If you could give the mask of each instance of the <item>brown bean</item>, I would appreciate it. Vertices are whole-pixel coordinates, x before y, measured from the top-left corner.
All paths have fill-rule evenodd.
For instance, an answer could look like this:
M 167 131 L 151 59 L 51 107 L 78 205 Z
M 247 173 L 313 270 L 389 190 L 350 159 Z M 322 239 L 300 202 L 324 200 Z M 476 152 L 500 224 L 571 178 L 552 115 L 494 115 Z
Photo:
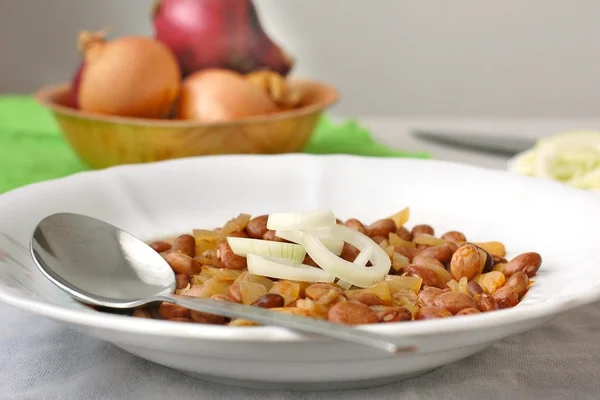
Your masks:
M 390 233 L 395 232 L 397 229 L 395 222 L 388 218 L 386 219 L 382 219 L 374 222 L 366 228 L 367 234 L 370 237 L 379 236 L 383 237 L 387 239 Z
M 492 255 L 493 261 L 495 266 L 496 265 L 502 263 L 504 264 L 508 262 L 505 258 L 494 255 Z
M 158 311 L 161 318 L 169 320 L 176 317 L 189 318 L 190 316 L 190 310 L 186 308 L 170 303 L 164 302 L 160 304 Z
M 517 289 L 511 286 L 504 286 L 499 289 L 494 293 L 493 297 L 497 304 L 499 308 L 503 309 L 504 308 L 509 308 L 513 307 L 517 305 L 519 300 Z
M 377 311 L 377 316 L 380 323 L 386 323 L 395 322 L 408 321 L 412 320 L 412 314 L 407 308 L 403 307 L 390 307 L 386 309 L 378 312 Z
M 218 249 L 218 256 L 222 263 L 223 268 L 236 270 L 240 270 L 246 268 L 247 266 L 246 258 L 234 254 L 227 242 L 220 242 Z
M 165 259 L 170 266 L 176 274 L 181 274 L 190 276 L 200 272 L 201 270 L 201 265 L 192 258 L 187 255 L 180 252 L 175 251 L 171 251 L 165 255 Z
M 474 294 L 480 294 L 484 293 L 483 288 L 475 281 L 469 281 L 468 283 L 468 287 L 470 291 Z
M 256 300 L 252 305 L 263 308 L 271 308 L 284 307 L 285 299 L 281 295 L 273 293 L 267 293 Z
M 249 237 L 245 231 L 233 231 L 228 234 L 227 237 L 232 237 L 247 238 Z
M 428 267 L 435 271 L 437 267 L 445 270 L 445 266 L 437 260 L 435 258 L 424 256 L 420 256 L 419 254 L 413 258 L 412 264 L 420 265 L 423 266 Z
M 434 229 L 430 225 L 422 224 L 421 225 L 417 225 L 412 228 L 411 233 L 411 234 L 413 238 L 419 235 L 426 234 L 433 236 L 434 236 Z
M 482 294 L 475 294 L 474 299 L 476 303 L 476 307 L 479 311 L 484 312 L 492 311 L 498 309 L 498 305 L 492 296 L 484 293 Z
M 425 288 L 419 292 L 418 296 L 419 302 L 421 306 L 433 306 L 433 302 L 435 298 L 443 293 L 446 293 L 446 291 L 442 289 L 435 287 L 425 287 Z
M 507 263 L 504 269 L 504 273 L 507 278 L 518 272 L 525 272 L 529 278 L 534 277 L 542 262 L 542 258 L 538 253 L 532 252 L 527 252 L 529 253 L 524 253 L 517 256 Z
M 268 231 L 266 225 L 267 225 L 268 215 L 262 215 L 254 218 L 250 220 L 246 226 L 245 230 L 250 238 L 258 239 L 262 239 L 264 234 Z
M 441 239 L 452 242 L 466 242 L 466 238 L 464 234 L 460 232 L 456 231 L 450 231 L 441 236 Z
M 477 247 L 471 244 L 466 244 L 462 246 L 453 254 L 450 265 L 450 271 L 454 280 L 459 281 L 462 277 L 466 277 L 470 282 L 480 271 L 480 267 L 481 257 Z
M 447 241 L 445 244 L 445 246 L 449 247 L 453 255 L 456 251 L 457 251 L 459 246 L 455 243 L 451 241 Z
M 344 243 L 344 244 L 340 257 L 345 260 L 351 262 L 353 262 L 356 258 L 360 252 L 360 250 L 354 246 L 347 243 Z
M 348 301 L 344 301 L 338 303 L 330 308 L 328 312 L 327 318 L 330 322 L 339 323 L 350 325 L 356 325 L 376 323 L 378 322 L 378 317 L 376 313 L 367 306 L 358 302 Z
M 358 219 L 352 218 L 347 220 L 344 224 L 344 225 L 353 229 L 363 234 L 367 234 L 367 230 L 362 222 L 361 223 Z
M 474 308 L 476 305 L 474 300 L 468 295 L 464 293 L 458 292 L 448 292 L 439 295 L 433 300 L 434 306 L 447 310 L 453 314 L 455 314 L 461 310 L 467 308 Z
M 189 275 L 181 274 L 176 274 L 176 288 L 179 289 L 183 289 L 187 287 L 190 284 L 191 280 Z
M 474 308 L 466 308 L 461 310 L 454 315 L 458 316 L 465 315 L 477 314 L 481 313 L 478 309 Z
M 144 318 L 151 319 L 152 317 L 152 315 L 150 311 L 146 309 L 136 309 L 132 314 L 133 317 Z
M 286 242 L 286 240 L 276 236 L 276 231 L 272 230 L 267 230 L 263 236 L 262 240 L 281 242 Z
M 304 259 L 303 262 L 303 264 L 311 266 L 320 268 L 318 264 L 307 254 Z
M 440 318 L 451 317 L 452 315 L 450 312 L 444 309 L 436 307 L 420 307 L 418 311 L 416 312 L 415 316 L 415 320 L 419 320 L 436 319 Z
M 441 263 L 444 264 L 448 263 L 451 259 L 454 252 L 449 246 L 445 245 L 441 245 L 439 246 L 435 246 L 424 249 L 418 253 L 417 257 L 429 257 L 433 258 L 437 260 Z M 416 260 L 415 263 L 419 263 Z
M 421 265 L 413 264 L 409 264 L 405 269 L 405 273 L 409 276 L 418 276 L 422 278 L 424 286 L 431 286 L 439 288 L 444 289 L 448 287 L 444 281 L 439 275 L 438 273 L 429 267 Z
M 514 287 L 517 291 L 519 298 L 522 298 L 528 290 L 529 278 L 525 272 L 516 272 L 505 282 L 505 286 L 510 286 Z
M 396 234 L 402 239 L 406 241 L 412 241 L 412 236 L 409 230 L 403 226 L 397 229 Z
M 151 248 L 153 248 L 156 252 L 161 253 L 162 253 L 171 249 L 171 244 L 167 242 L 161 241 L 156 241 L 149 244 Z
M 208 313 L 190 310 L 190 316 L 192 321 L 198 323 L 208 324 L 219 325 L 225 324 L 226 320 L 225 317 Z
M 192 235 L 186 234 L 181 235 L 174 240 L 171 247 L 171 251 L 173 252 L 177 251 L 182 253 L 192 258 L 196 257 L 195 256 L 195 238 Z
M 368 306 L 384 305 L 384 304 L 381 298 L 372 292 L 361 291 L 348 296 L 349 301 L 350 300 L 359 302 Z
M 182 317 L 174 317 L 167 320 L 174 322 L 183 322 L 188 323 L 192 322 L 190 318 Z
M 336 292 L 340 294 L 342 293 L 340 288 L 332 284 L 326 283 L 315 283 L 310 285 L 305 288 L 305 296 L 313 300 L 319 300 L 323 296 L 332 291 Z
M 394 252 L 396 252 L 406 257 L 411 261 L 413 260 L 417 253 L 417 251 L 415 248 L 411 248 L 395 246 L 394 248 Z
M 375 242 L 375 243 L 380 244 L 384 241 L 388 240 L 388 237 L 381 236 L 377 235 L 369 237 Z
M 494 266 L 493 256 L 483 248 L 477 246 L 479 250 L 480 254 L 480 257 L 485 257 L 484 264 L 484 266 L 481 273 L 486 273 L 492 271 L 492 270 Z

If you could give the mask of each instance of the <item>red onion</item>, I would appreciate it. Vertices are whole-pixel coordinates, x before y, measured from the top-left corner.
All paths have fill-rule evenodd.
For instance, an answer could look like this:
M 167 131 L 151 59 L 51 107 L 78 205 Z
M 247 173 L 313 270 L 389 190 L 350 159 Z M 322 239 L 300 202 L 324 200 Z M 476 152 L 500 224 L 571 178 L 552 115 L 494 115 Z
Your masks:
M 262 28 L 259 17 L 252 0 L 159 0 L 156 4 L 153 15 L 156 38 L 166 44 L 176 54 L 184 77 L 199 70 L 209 68 L 221 68 L 230 69 L 243 74 L 263 69 L 272 70 L 284 76 L 288 74 L 294 62 L 269 38 Z

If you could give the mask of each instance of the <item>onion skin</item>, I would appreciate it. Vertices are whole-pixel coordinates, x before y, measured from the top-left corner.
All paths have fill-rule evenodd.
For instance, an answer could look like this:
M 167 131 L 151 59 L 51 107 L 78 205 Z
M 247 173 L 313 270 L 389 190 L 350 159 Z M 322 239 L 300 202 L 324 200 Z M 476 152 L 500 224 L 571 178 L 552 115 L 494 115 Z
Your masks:
M 77 92 L 77 102 L 81 110 L 96 113 L 128 117 L 149 118 L 163 118 L 169 115 L 180 91 L 181 73 L 176 59 L 170 50 L 163 44 L 151 38 L 127 36 L 109 42 L 96 38 L 84 45 L 85 65 L 82 69 Z
M 213 68 L 225 68 L 244 74 L 263 69 L 273 70 L 285 77 L 293 67 L 293 61 L 267 35 L 262 28 L 258 14 L 252 0 L 160 0 L 155 3 L 153 18 L 156 38 L 166 44 L 175 54 L 180 64 L 184 77 L 202 69 Z
M 278 108 L 265 92 L 247 80 L 241 75 L 229 70 L 219 69 L 209 69 L 200 71 L 191 75 L 184 80 L 178 105 L 177 114 L 178 119 L 194 120 L 211 123 L 231 121 L 258 115 L 264 115 L 277 112 Z

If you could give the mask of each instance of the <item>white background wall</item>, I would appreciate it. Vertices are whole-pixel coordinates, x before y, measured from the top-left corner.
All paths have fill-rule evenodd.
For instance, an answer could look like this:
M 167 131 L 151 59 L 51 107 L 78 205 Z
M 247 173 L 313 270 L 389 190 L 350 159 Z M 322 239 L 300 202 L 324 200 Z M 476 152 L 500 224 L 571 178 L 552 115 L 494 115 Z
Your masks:
M 337 114 L 374 115 L 501 116 L 512 117 L 547 116 L 570 117 L 594 117 L 600 112 L 600 0 L 513 0 L 493 1 L 471 0 L 450 1 L 444 0 L 256 0 L 266 29 L 298 59 L 295 74 L 331 81 L 341 89 L 343 100 L 335 110 Z M 150 34 L 149 11 L 150 0 L 0 0 L 0 92 L 30 92 L 43 85 L 68 79 L 77 62 L 75 43 L 77 32 L 82 29 L 98 29 L 111 24 L 115 34 Z

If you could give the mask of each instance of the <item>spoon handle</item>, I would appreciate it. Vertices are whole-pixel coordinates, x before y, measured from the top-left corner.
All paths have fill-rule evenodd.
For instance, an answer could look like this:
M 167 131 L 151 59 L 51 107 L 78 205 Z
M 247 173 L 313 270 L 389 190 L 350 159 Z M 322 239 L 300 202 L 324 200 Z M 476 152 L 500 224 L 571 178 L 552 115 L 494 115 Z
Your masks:
M 332 338 L 340 339 L 352 342 L 393 353 L 416 351 L 416 346 L 405 340 L 399 340 L 373 333 L 360 330 L 346 325 L 338 324 L 306 317 L 302 317 L 273 311 L 263 308 L 224 301 L 211 299 L 194 299 L 186 298 L 175 295 L 166 295 L 155 298 L 155 300 L 169 302 L 189 309 L 232 318 L 241 318 L 267 325 L 277 326 L 294 329 L 302 332 L 318 334 Z

